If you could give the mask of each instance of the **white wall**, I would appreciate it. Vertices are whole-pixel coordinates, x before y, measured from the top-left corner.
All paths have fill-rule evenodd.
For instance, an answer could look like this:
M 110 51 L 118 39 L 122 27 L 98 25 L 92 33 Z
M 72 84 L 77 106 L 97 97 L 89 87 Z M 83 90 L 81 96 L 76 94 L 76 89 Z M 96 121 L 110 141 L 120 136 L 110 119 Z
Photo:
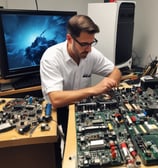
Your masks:
M 74 10 L 78 12 L 78 14 L 87 14 L 87 4 L 89 3 L 98 2 L 96 3 L 103 2 L 103 0 L 37 0 L 39 9 L 42 10 L 64 10 L 62 11 L 69 10 Z M 35 0 L 0 0 L 0 5 L 4 5 L 5 8 L 20 9 L 36 9 Z
M 7 0 L 0 0 L 0 6 L 7 7 Z
M 135 27 L 134 36 L 133 49 L 135 52 L 135 54 L 133 54 L 138 56 L 135 62 L 139 65 L 143 67 L 149 63 L 151 62 L 151 56 L 153 60 L 156 57 L 154 56 L 158 56 L 158 12 L 158 0 L 136 0 L 136 8 Z
M 45 0 L 39 0 L 38 0 L 39 4 L 39 7 L 44 9 L 48 9 L 63 10 L 77 10 L 78 14 L 87 14 L 87 10 L 88 6 L 87 4 L 93 2 L 103 2 L 103 0 L 46 0 L 49 3 L 45 3 Z M 48 5 L 51 4 L 53 5 Z

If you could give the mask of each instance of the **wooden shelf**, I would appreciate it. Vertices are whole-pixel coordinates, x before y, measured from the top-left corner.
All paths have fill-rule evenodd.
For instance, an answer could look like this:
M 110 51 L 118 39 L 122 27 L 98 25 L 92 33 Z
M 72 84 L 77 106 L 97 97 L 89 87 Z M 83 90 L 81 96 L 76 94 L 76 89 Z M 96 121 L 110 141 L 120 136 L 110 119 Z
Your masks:
M 40 91 L 41 90 L 41 86 L 33 86 L 35 87 L 31 87 L 19 89 L 13 89 L 5 91 L 0 91 L 0 97 L 12 95 L 22 93 L 23 93 L 27 92 L 25 93 L 29 92 Z

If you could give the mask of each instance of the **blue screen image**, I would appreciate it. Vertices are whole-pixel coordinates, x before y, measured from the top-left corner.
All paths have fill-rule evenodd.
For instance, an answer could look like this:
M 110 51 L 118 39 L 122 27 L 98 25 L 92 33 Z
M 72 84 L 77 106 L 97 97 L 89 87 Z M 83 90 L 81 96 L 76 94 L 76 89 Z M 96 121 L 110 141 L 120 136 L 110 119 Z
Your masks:
M 2 17 L 2 21 L 4 34 L 5 44 L 7 52 L 8 61 L 9 69 L 12 70 L 23 68 L 31 67 L 35 66 L 39 66 L 41 57 L 46 49 L 51 46 L 61 42 L 65 40 L 66 38 L 66 31 L 67 21 L 69 20 L 70 16 L 48 15 L 39 15 L 17 14 L 3 14 Z

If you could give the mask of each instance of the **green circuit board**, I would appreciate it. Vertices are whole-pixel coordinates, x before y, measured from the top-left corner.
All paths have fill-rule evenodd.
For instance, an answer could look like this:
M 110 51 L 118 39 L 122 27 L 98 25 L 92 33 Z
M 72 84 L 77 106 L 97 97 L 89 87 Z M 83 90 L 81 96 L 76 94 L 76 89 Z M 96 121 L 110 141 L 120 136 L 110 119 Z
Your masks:
M 157 99 L 157 91 L 152 90 L 152 94 L 149 98 L 149 94 L 151 94 L 151 89 L 149 93 L 149 91 L 138 92 L 138 88 L 133 88 L 129 90 L 116 90 L 108 95 L 102 95 L 95 97 L 88 98 L 76 104 L 76 121 L 77 143 L 77 162 L 78 168 L 89 167 L 98 167 L 117 166 L 119 165 L 137 168 L 143 163 L 145 165 L 158 165 L 158 126 L 157 121 L 158 119 L 156 111 L 158 106 L 155 106 Z M 152 102 L 155 105 L 153 110 Z M 141 162 L 137 158 L 141 158 Z

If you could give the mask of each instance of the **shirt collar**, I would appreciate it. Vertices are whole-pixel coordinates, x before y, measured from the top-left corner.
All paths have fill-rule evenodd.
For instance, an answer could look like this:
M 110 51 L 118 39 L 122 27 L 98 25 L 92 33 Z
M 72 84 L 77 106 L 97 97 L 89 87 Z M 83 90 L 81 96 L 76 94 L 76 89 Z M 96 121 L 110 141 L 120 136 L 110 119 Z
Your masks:
M 65 43 L 63 50 L 65 57 L 65 61 L 67 62 L 71 60 L 72 60 L 72 59 L 69 54 L 67 48 L 67 40 L 65 40 L 64 45 Z

